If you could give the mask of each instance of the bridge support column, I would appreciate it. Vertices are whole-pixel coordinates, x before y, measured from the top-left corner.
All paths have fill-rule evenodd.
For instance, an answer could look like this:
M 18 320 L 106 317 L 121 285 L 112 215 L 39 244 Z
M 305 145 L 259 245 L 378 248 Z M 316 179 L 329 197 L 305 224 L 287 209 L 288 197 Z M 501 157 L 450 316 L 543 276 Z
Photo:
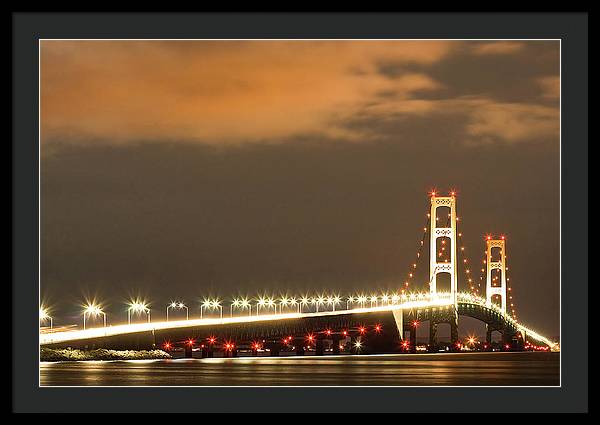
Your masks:
M 302 356 L 305 354 L 304 345 L 304 339 L 302 338 L 297 338 L 299 339 L 294 339 L 294 345 L 296 348 L 296 356 Z
M 332 335 L 332 348 L 333 354 L 340 354 L 340 339 L 341 339 L 339 335 Z
M 409 347 L 410 353 L 416 353 L 417 338 L 417 330 L 415 326 L 411 326 L 410 331 L 409 329 L 410 334 Z
M 324 355 L 324 339 L 320 336 L 318 336 L 316 340 L 315 350 L 316 350 L 315 354 L 318 356 L 320 356 Z
M 275 342 L 276 343 L 269 344 L 270 354 L 270 356 L 279 356 L 280 354 L 282 344 Z
M 458 329 L 458 314 L 456 311 L 455 314 L 453 318 L 452 318 L 450 322 L 451 338 L 451 342 L 456 346 L 455 344 L 459 342 Z
M 184 347 L 184 357 L 187 358 L 192 358 L 192 346 L 186 343 Z
M 492 333 L 493 329 L 491 329 L 489 325 L 486 325 L 486 345 L 487 343 L 488 347 L 491 347 L 492 339 Z
M 429 333 L 429 344 L 432 350 L 437 346 L 437 324 L 434 320 L 430 320 Z

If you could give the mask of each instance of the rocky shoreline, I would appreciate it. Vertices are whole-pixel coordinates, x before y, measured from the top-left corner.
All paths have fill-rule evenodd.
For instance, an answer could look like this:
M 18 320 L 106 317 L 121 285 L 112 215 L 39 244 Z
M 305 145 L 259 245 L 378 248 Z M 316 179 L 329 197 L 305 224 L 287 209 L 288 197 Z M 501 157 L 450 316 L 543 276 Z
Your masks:
M 42 347 L 40 349 L 40 361 L 50 362 L 57 361 L 79 361 L 102 360 L 138 360 L 161 359 L 170 359 L 171 355 L 165 351 L 159 350 L 123 350 L 123 351 L 103 349 L 98 349 L 85 351 L 76 349 L 53 349 Z

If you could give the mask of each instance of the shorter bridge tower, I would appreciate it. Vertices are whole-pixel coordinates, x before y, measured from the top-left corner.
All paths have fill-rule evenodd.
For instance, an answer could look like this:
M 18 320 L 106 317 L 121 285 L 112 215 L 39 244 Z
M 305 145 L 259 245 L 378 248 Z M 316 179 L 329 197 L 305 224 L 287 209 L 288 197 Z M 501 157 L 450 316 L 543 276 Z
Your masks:
M 499 239 L 493 239 L 490 235 L 486 239 L 486 302 L 491 305 L 493 296 L 498 294 L 501 298 L 501 309 L 505 314 L 507 310 L 507 296 L 506 273 L 506 258 L 505 237 L 503 236 Z M 492 277 L 492 270 L 501 270 L 500 286 L 493 286 Z M 493 248 L 500 248 L 500 257 L 499 261 L 492 261 L 492 252 Z

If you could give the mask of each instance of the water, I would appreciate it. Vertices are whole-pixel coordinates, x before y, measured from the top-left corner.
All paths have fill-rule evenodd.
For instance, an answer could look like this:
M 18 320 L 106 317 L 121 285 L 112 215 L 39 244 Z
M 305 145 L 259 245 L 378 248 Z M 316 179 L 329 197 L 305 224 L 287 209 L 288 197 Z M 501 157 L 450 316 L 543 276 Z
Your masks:
M 537 352 L 517 353 L 458 353 L 351 356 L 233 358 L 117 361 L 61 362 L 45 362 L 40 365 L 40 385 L 45 386 L 408 386 L 497 386 L 501 385 L 518 386 L 559 386 L 559 353 Z

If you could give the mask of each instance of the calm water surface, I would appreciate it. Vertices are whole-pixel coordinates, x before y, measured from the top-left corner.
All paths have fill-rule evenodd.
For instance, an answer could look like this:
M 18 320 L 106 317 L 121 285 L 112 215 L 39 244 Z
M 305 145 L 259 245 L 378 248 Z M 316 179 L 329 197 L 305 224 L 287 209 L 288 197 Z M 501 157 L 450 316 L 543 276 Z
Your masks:
M 472 385 L 530 385 L 559 386 L 559 353 L 526 352 L 522 353 L 444 353 L 436 354 L 355 356 L 234 358 L 116 361 L 58 362 L 43 362 L 40 367 L 40 385 L 45 386 L 233 386 L 320 386 L 324 385 L 341 386 L 385 386 L 422 385 L 429 386 L 448 385 L 453 386 Z

